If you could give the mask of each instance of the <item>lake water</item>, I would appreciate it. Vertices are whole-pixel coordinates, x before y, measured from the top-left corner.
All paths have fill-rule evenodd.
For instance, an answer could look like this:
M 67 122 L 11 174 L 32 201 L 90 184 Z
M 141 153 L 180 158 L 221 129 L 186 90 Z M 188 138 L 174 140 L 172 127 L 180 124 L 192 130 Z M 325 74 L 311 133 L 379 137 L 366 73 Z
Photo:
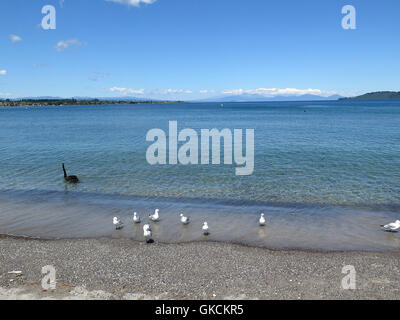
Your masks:
M 380 225 L 400 218 L 400 102 L 378 102 L 287 102 L 225 103 L 223 109 L 219 103 L 198 103 L 95 106 L 38 107 L 0 108 L 0 234 L 47 238 L 123 237 L 135 240 L 143 240 L 141 227 L 132 225 L 133 211 L 137 211 L 145 221 L 149 213 L 159 207 L 162 221 L 152 226 L 155 240 L 168 243 L 205 240 L 226 241 L 275 248 L 305 248 L 339 250 L 369 250 L 394 249 L 400 247 L 400 235 L 380 231 Z M 168 132 L 168 123 L 173 120 L 178 121 L 178 129 L 191 128 L 200 133 L 200 129 L 255 129 L 255 170 L 251 176 L 235 176 L 235 165 L 148 165 L 145 152 L 151 143 L 145 140 L 149 129 L 160 128 Z M 65 162 L 68 173 L 78 175 L 82 183 L 75 185 L 65 185 L 61 168 L 61 162 Z M 122 218 L 126 226 L 122 231 L 114 231 L 111 218 L 116 215 Z M 181 211 L 192 218 L 192 224 L 184 227 L 178 222 Z M 206 239 L 201 233 L 202 222 L 207 220 L 212 234 Z M 258 219 L 261 212 L 265 213 L 268 225 L 264 228 L 258 227 Z

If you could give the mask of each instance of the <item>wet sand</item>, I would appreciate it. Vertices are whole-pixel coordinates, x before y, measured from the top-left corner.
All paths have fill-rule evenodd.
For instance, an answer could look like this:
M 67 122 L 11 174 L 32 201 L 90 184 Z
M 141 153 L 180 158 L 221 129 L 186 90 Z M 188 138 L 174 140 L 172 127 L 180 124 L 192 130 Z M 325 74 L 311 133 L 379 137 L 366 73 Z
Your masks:
M 203 242 L 180 244 L 163 244 L 157 243 L 149 245 L 124 239 L 45 240 L 38 240 L 7 237 L 0 237 L 0 299 L 400 299 L 400 251 L 372 252 L 336 252 L 272 250 L 225 243 Z M 41 284 L 42 277 L 41 268 L 47 265 L 52 265 L 56 267 L 57 287 L 56 291 L 43 291 Z M 341 285 L 342 279 L 345 275 L 341 273 L 344 265 L 353 265 L 357 271 L 356 280 L 357 290 L 344 290 Z M 10 274 L 11 271 L 22 271 L 22 274 Z

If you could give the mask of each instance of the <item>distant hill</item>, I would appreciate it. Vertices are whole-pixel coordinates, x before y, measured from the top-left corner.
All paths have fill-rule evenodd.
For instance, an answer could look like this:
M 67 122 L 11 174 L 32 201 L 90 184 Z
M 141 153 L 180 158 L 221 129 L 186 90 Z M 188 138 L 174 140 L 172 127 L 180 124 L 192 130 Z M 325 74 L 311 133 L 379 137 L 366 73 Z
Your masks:
M 400 100 L 400 92 L 388 91 L 382 91 L 380 92 L 373 92 L 358 96 L 355 97 L 341 98 L 338 100 Z
M 343 96 L 338 95 L 334 95 L 326 97 L 315 95 L 308 94 L 297 96 L 280 96 L 266 97 L 262 95 L 256 94 L 243 94 L 239 95 L 223 96 L 199 100 L 195 102 L 255 102 L 260 101 L 258 102 L 265 101 L 316 101 L 337 100 Z

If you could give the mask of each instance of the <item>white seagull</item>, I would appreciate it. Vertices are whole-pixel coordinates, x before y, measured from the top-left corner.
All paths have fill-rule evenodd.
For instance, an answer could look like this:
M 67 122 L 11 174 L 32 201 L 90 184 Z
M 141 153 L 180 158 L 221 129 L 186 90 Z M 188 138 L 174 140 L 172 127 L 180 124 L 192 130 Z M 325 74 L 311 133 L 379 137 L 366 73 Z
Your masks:
M 113 223 L 117 231 L 118 230 L 119 230 L 123 228 L 123 223 L 118 217 L 114 217 L 113 219 Z
M 209 227 L 207 222 L 204 222 L 202 229 L 204 235 L 209 235 Z
M 144 238 L 145 238 L 147 243 L 151 243 L 154 241 L 150 238 L 152 238 L 152 232 L 151 228 L 149 224 L 145 224 L 143 227 L 144 234 Z
M 158 222 L 160 220 L 159 213 L 159 209 L 156 209 L 154 213 L 155 214 L 150 214 L 149 216 L 150 220 L 154 222 Z
M 188 225 L 190 222 L 190 218 L 185 216 L 182 214 L 180 214 L 181 219 L 180 219 L 183 225 Z
M 140 223 L 141 221 L 140 217 L 138 216 L 136 212 L 134 212 L 134 216 L 133 219 L 134 223 Z
M 384 225 L 380 225 L 385 229 L 385 231 L 397 232 L 400 228 L 400 220 L 396 220 L 395 222 Z
M 266 222 L 264 215 L 264 213 L 261 213 L 261 216 L 259 220 L 259 225 L 261 226 L 265 226 Z

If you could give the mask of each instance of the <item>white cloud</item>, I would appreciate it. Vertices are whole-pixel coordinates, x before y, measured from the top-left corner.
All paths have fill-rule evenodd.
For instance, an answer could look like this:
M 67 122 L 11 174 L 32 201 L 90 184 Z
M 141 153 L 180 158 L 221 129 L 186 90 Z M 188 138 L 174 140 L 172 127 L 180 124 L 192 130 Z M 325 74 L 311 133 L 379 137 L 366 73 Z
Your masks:
M 59 41 L 55 47 L 54 47 L 57 51 L 61 51 L 65 50 L 71 46 L 79 46 L 83 45 L 83 43 L 76 39 L 68 39 L 70 40 Z
M 157 1 L 158 0 L 107 0 L 105 1 L 112 2 L 123 4 L 130 6 L 132 6 L 139 7 L 141 3 L 146 4 L 151 4 Z
M 115 93 L 118 93 L 124 95 L 141 95 L 145 94 L 150 97 L 158 97 L 158 98 L 176 95 L 186 95 L 193 94 L 193 91 L 189 90 L 179 89 L 160 89 L 154 90 L 138 89 L 119 87 L 113 87 L 108 90 Z
M 140 94 L 140 95 L 145 93 L 145 91 L 144 89 L 140 89 L 124 88 L 114 87 L 109 89 L 111 90 L 109 91 L 113 92 L 117 92 L 124 95 L 136 94 Z
M 9 37 L 11 41 L 12 42 L 14 43 L 19 42 L 23 40 L 20 36 L 14 34 L 10 34 Z
M 199 93 L 202 94 L 213 94 L 217 91 L 214 90 L 204 89 L 203 90 L 199 90 Z
M 261 95 L 268 97 L 268 96 L 287 95 L 302 95 L 306 94 L 317 95 L 322 95 L 325 93 L 324 92 L 318 89 L 310 89 L 312 88 L 307 89 L 285 88 L 284 89 L 278 88 L 260 88 L 256 89 L 248 89 L 246 90 L 244 89 L 226 90 L 221 93 L 228 95 L 256 94 Z
M 0 75 L 4 76 L 7 75 L 7 70 L 0 70 Z
M 189 94 L 193 93 L 193 92 L 189 90 L 177 89 L 168 89 L 164 91 L 164 94 Z

